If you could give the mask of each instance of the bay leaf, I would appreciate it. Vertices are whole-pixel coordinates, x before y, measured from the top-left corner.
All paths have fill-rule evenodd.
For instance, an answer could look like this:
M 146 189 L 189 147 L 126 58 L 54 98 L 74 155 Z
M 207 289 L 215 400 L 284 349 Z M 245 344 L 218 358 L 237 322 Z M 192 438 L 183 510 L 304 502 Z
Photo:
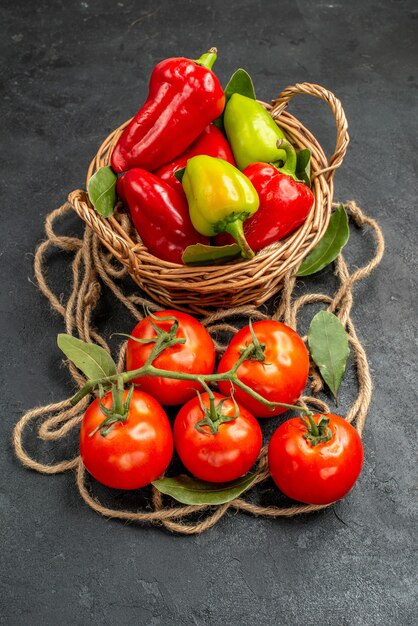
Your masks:
M 257 474 L 250 474 L 229 483 L 210 483 L 185 475 L 181 475 L 171 478 L 165 478 L 153 481 L 152 484 L 162 493 L 170 496 L 182 504 L 191 505 L 201 504 L 214 505 L 219 505 L 230 501 L 237 497 L 248 487 L 254 482 Z
M 239 256 L 241 251 L 237 244 L 233 244 L 222 246 L 214 246 L 202 244 L 189 245 L 184 251 L 182 257 L 183 262 L 187 265 L 208 265 L 220 263 L 230 260 L 235 257 Z
M 68 334 L 59 334 L 57 340 L 58 346 L 61 350 L 74 365 L 84 373 L 90 381 L 117 374 L 115 363 L 107 351 L 102 347 L 95 344 L 88 344 Z
M 226 100 L 225 101 L 225 106 L 232 95 L 235 93 L 248 97 L 252 99 L 256 99 L 253 82 L 250 76 L 243 68 L 238 68 L 233 74 L 227 84 L 224 91 Z M 224 112 L 212 123 L 218 128 L 225 133 L 223 120 Z
M 254 87 L 253 82 L 249 74 L 243 69 L 239 67 L 234 73 L 231 77 L 224 91 L 225 93 L 226 103 L 234 93 L 237 93 L 252 99 L 256 99 Z
M 183 177 L 186 169 L 186 167 L 184 167 L 179 169 L 174 172 L 174 175 L 179 182 L 182 182 Z
M 314 316 L 311 322 L 308 333 L 308 340 L 310 351 L 312 358 L 318 367 L 322 377 L 332 392 L 336 400 L 338 390 L 344 373 L 349 352 L 348 336 L 343 326 L 337 317 L 328 311 L 321 311 Z
M 340 205 L 331 216 L 328 227 L 324 235 L 318 243 L 302 262 L 296 276 L 307 276 L 318 272 L 335 260 L 344 246 L 345 246 L 349 238 L 349 232 L 348 217 L 343 205 Z
M 297 152 L 296 177 L 302 181 L 310 187 L 310 173 L 311 153 L 309 149 L 302 149 Z
M 113 210 L 116 203 L 116 188 L 117 176 L 109 166 L 99 168 L 95 174 L 89 179 L 87 190 L 90 201 L 97 212 L 103 217 L 109 217 L 113 214 Z

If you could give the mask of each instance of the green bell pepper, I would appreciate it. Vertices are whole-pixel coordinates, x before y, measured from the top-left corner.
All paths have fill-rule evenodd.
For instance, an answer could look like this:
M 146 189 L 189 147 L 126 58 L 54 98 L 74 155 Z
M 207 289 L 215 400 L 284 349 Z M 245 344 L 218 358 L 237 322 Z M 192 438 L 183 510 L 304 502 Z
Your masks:
M 274 121 L 264 107 L 255 100 L 242 95 L 238 93 L 234 93 L 227 102 L 224 114 L 224 127 L 238 167 L 241 171 L 250 164 L 257 162 L 271 163 L 286 160 L 286 152 L 277 146 L 277 141 L 286 139 L 284 132 Z

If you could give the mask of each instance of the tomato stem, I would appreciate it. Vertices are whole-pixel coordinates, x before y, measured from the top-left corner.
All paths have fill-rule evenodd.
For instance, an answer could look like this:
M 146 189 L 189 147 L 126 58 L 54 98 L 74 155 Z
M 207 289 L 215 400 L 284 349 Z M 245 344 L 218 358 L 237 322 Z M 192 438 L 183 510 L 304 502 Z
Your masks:
M 200 405 L 205 416 L 206 417 L 197 424 L 206 423 L 210 428 L 212 434 L 216 434 L 218 427 L 217 423 L 219 418 L 215 404 L 215 397 L 213 391 L 202 377 L 199 377 L 198 380 L 202 386 L 208 394 L 210 406 L 209 407 L 209 411 L 204 407 L 199 394 Z
M 106 417 L 93 431 L 88 434 L 91 438 L 98 430 L 103 437 L 108 435 L 118 423 L 126 421 L 128 417 L 131 399 L 133 394 L 134 386 L 131 386 L 126 397 L 125 401 L 123 401 L 123 396 L 124 390 L 122 376 L 119 375 L 117 379 L 117 384 L 112 383 L 112 408 L 105 407 L 100 401 L 100 408 L 102 412 Z M 100 399 L 103 399 L 103 387 L 100 385 Z
M 228 372 L 213 374 L 189 374 L 185 372 L 177 372 L 161 369 L 152 365 L 155 360 L 166 348 L 187 341 L 183 338 L 176 337 L 179 325 L 177 319 L 173 316 L 173 323 L 168 331 L 161 329 L 153 321 L 149 320 L 156 333 L 156 337 L 152 339 L 154 345 L 147 360 L 143 366 L 137 369 L 89 381 L 71 398 L 71 404 L 75 405 L 95 388 L 102 386 L 116 383 L 119 390 L 127 383 L 143 376 L 159 377 L 197 382 L 208 392 L 210 401 L 209 414 L 205 416 L 205 424 L 217 431 L 219 424 L 232 418 L 223 415 L 219 408 L 219 404 L 215 406 L 215 399 L 209 384 L 224 381 L 230 382 L 232 390 L 234 385 L 244 391 L 253 398 L 261 402 L 271 410 L 278 407 L 301 412 L 311 419 L 312 414 L 310 410 L 301 406 L 269 401 L 240 380 L 237 375 L 237 371 L 242 363 L 246 360 L 251 359 L 263 361 L 265 346 L 259 342 L 253 331 L 252 334 L 252 341 L 242 352 L 233 367 Z M 114 414 L 122 415 L 120 400 L 116 398 Z M 316 424 L 310 424 L 311 428 L 316 428 Z
M 234 386 L 235 385 L 250 395 L 255 399 L 263 403 L 269 410 L 273 410 L 277 407 L 288 408 L 286 409 L 302 412 L 308 416 L 312 414 L 310 410 L 305 408 L 305 407 L 283 403 L 277 402 L 273 402 L 268 400 L 249 387 L 244 383 L 236 376 L 232 378 Z
M 112 387 L 112 393 L 114 389 L 115 390 L 113 394 L 113 409 L 116 414 L 123 415 L 123 400 L 124 384 L 122 376 L 117 376 L 116 388 Z
M 260 343 L 254 331 L 251 318 L 249 321 L 249 328 L 255 349 L 253 353 L 250 358 L 254 360 L 257 360 L 261 362 L 265 362 L 265 347 L 266 347 L 264 343 Z

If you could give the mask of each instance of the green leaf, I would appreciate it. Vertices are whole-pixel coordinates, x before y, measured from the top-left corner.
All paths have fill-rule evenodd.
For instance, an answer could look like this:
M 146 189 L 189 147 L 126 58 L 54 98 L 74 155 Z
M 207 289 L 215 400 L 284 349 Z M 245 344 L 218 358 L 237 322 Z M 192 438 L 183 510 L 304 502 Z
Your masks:
M 116 374 L 116 365 L 109 353 L 102 347 L 95 344 L 88 344 L 68 334 L 59 334 L 57 340 L 58 346 L 67 357 L 79 369 L 91 380 L 98 379 Z
M 179 169 L 174 172 L 174 175 L 179 182 L 182 182 L 183 177 L 186 169 L 186 167 L 184 167 Z
M 208 265 L 220 263 L 230 260 L 235 257 L 239 256 L 241 251 L 237 244 L 233 244 L 222 246 L 212 246 L 198 243 L 198 244 L 188 246 L 184 251 L 182 257 L 183 262 L 187 265 Z
M 251 474 L 234 481 L 227 483 L 210 483 L 193 478 L 183 474 L 173 478 L 165 478 L 151 482 L 161 493 L 169 495 L 180 503 L 190 505 L 201 504 L 216 505 L 228 502 L 236 498 L 255 481 L 256 474 Z
M 234 93 L 238 93 L 252 99 L 256 99 L 253 82 L 249 74 L 244 69 L 240 68 L 234 72 L 226 86 L 224 91 L 226 99 L 225 106 L 230 98 Z M 223 132 L 225 132 L 223 120 L 224 112 L 212 123 Z
M 212 123 L 215 126 L 220 130 L 225 133 L 223 119 L 223 113 L 217 117 Z
M 312 358 L 318 367 L 322 377 L 332 392 L 336 400 L 338 391 L 346 366 L 346 362 L 350 352 L 349 347 L 347 334 L 343 326 L 337 317 L 331 313 L 326 311 L 321 311 L 315 315 L 311 322 L 308 334 L 308 339 L 310 351 Z
M 302 149 L 297 152 L 296 177 L 304 182 L 310 187 L 310 173 L 311 153 L 309 149 Z
M 239 67 L 234 73 L 231 77 L 225 89 L 226 103 L 234 93 L 238 93 L 242 95 L 252 99 L 256 99 L 254 87 L 253 82 L 249 74 L 243 69 Z
M 349 234 L 348 217 L 343 205 L 340 205 L 332 215 L 327 230 L 322 238 L 315 247 L 304 260 L 299 268 L 297 276 L 307 276 L 315 273 L 321 270 L 333 261 L 338 255 L 349 239 Z
M 105 167 L 101 167 L 89 180 L 88 185 L 88 196 L 95 210 L 103 217 L 109 217 L 113 214 L 113 210 L 116 202 L 116 188 L 117 176 L 109 165 Z

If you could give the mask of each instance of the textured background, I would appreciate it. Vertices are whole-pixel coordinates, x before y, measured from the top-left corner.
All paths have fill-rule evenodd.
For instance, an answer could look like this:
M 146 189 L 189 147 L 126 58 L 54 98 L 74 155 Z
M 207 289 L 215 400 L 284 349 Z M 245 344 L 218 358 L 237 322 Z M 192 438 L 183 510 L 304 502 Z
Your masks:
M 0 249 L 1 398 L 0 563 L 1 578 L 0 623 L 15 625 L 140 624 L 154 626 L 245 624 L 334 626 L 411 625 L 415 622 L 414 502 L 415 416 L 412 407 L 416 392 L 416 249 L 412 240 L 416 225 L 416 107 L 417 11 L 415 2 L 350 0 L 209 2 L 109 1 L 30 2 L 5 0 L 1 1 L 1 141 L 2 235 Z M 350 126 L 351 143 L 344 164 L 336 176 L 336 199 L 354 199 L 382 224 L 388 249 L 379 270 L 355 289 L 354 319 L 369 356 L 376 389 L 364 435 L 366 463 L 360 480 L 348 497 L 329 510 L 308 517 L 274 521 L 228 514 L 214 529 L 199 537 L 174 536 L 159 529 L 128 526 L 100 518 L 80 502 L 71 474 L 48 478 L 25 470 L 15 461 L 10 443 L 11 428 L 25 409 L 66 398 L 72 387 L 54 340 L 63 327 L 33 283 L 33 250 L 42 238 L 45 215 L 64 201 L 69 190 L 83 185 L 88 162 L 107 133 L 135 112 L 145 97 L 150 70 L 162 58 L 179 55 L 195 57 L 213 44 L 220 50 L 216 70 L 224 85 L 236 66 L 243 66 L 252 74 L 259 98 L 269 100 L 287 85 L 307 80 L 329 87 L 343 102 Z M 326 105 L 304 97 L 290 108 L 318 137 L 329 153 L 334 145 L 334 125 Z M 105 333 L 129 329 L 130 323 L 106 293 L 98 324 Z M 346 254 L 353 267 L 366 261 L 372 249 L 372 238 L 354 233 Z M 50 279 L 57 290 L 66 292 L 65 253 L 50 258 Z M 350 369 L 341 388 L 341 412 L 348 405 L 356 383 Z M 74 452 L 74 441 L 45 450 L 45 458 L 61 458 Z M 332 285 L 332 270 L 306 282 L 307 289 Z M 62 227 L 67 232 L 81 232 L 75 218 Z

